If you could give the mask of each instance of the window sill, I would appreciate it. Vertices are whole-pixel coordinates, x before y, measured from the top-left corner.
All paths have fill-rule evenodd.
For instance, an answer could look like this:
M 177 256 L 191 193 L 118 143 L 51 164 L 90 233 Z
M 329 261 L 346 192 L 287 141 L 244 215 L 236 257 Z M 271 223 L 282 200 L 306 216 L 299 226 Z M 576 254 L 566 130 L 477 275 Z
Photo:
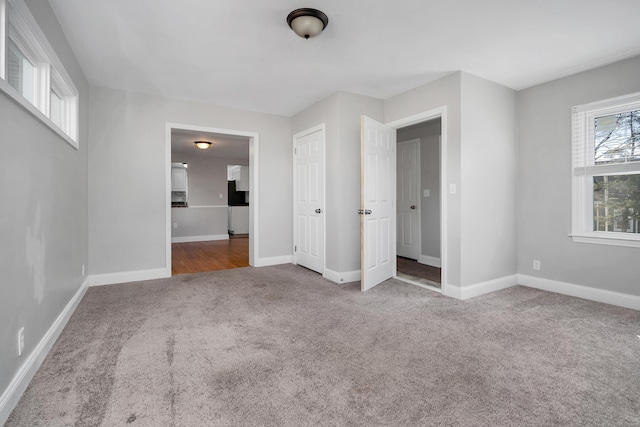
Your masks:
M 614 246 L 629 247 L 640 248 L 640 235 L 636 237 L 627 236 L 622 233 L 609 233 L 613 235 L 594 234 L 571 234 L 569 235 L 575 243 L 581 243 L 596 244 Z
M 4 79 L 0 78 L 0 91 L 7 95 L 8 98 L 11 99 L 38 119 L 62 138 L 74 148 L 79 150 L 79 144 L 63 131 L 39 110 L 19 93 L 10 85 Z

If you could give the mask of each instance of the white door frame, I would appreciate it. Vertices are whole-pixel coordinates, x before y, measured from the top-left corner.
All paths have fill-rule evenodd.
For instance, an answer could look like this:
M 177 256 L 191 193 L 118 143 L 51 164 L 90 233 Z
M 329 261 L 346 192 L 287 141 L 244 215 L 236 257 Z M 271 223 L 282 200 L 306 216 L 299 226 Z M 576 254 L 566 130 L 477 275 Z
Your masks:
M 393 121 L 385 124 L 397 130 L 397 129 L 434 119 L 441 118 L 441 124 L 440 182 L 440 238 L 441 242 L 440 246 L 441 266 L 441 293 L 448 296 L 448 277 L 447 273 L 448 269 L 447 236 L 447 214 L 448 210 L 447 189 L 447 150 L 448 146 L 447 125 L 447 107 L 443 106 L 437 108 Z M 397 267 L 394 262 L 393 273 L 397 277 Z M 397 208 L 393 214 L 397 216 Z M 397 248 L 394 253 L 397 257 Z M 393 196 L 397 199 L 397 193 Z M 396 241 L 393 245 L 398 245 Z M 394 187 L 393 192 L 397 191 Z
M 165 242 L 166 248 L 165 273 L 166 277 L 171 277 L 172 269 L 171 234 L 171 133 L 173 129 L 214 133 L 245 137 L 249 138 L 249 172 L 250 176 L 249 225 L 249 266 L 255 266 L 259 259 L 259 182 L 258 178 L 259 168 L 259 133 L 191 125 L 187 124 L 166 123 L 165 152 L 165 178 L 166 234 Z
M 422 209 L 421 204 L 422 199 L 421 192 L 421 138 L 414 138 L 404 141 L 396 141 L 396 145 L 413 142 L 417 142 L 417 152 L 416 165 L 418 177 L 416 185 L 416 208 L 418 220 L 416 229 L 418 240 L 417 238 L 418 257 L 417 261 L 420 261 L 422 241 L 422 233 L 421 224 L 422 220 L 421 213 Z M 398 209 L 397 200 L 397 192 L 396 195 L 396 214 Z M 398 177 L 396 177 L 396 192 L 397 188 Z M 398 234 L 396 236 L 396 246 L 397 244 Z M 398 223 L 396 217 L 396 227 Z M 396 148 L 396 157 L 398 151 Z M 396 175 L 398 174 L 398 170 L 396 170 Z M 397 255 L 397 247 L 396 249 L 396 257 Z
M 297 252 L 295 246 L 298 239 L 298 224 L 297 205 L 295 202 L 295 195 L 298 189 L 297 170 L 297 157 L 295 154 L 297 140 L 303 137 L 319 131 L 323 131 L 323 145 L 322 149 L 323 163 L 323 171 L 322 169 L 324 192 L 323 202 L 321 207 L 322 211 L 322 215 L 321 219 L 324 233 L 322 237 L 324 241 L 323 248 L 323 257 L 322 276 L 325 277 L 326 269 L 326 236 L 327 232 L 326 225 L 326 164 L 326 139 L 325 122 L 313 127 L 293 135 L 292 141 L 293 161 L 293 193 L 294 197 L 293 210 L 293 243 L 291 248 L 293 255 L 292 263 L 297 265 Z

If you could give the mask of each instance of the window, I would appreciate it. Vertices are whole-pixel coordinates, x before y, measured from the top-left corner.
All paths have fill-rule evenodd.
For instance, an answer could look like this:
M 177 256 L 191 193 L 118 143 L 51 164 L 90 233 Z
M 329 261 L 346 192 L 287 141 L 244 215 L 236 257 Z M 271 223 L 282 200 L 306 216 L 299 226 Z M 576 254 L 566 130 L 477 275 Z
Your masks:
M 23 0 L 0 0 L 0 90 L 26 109 L 61 136 L 77 149 L 78 123 L 78 93 L 71 79 L 34 19 Z
M 578 242 L 640 247 L 640 93 L 579 106 L 573 107 L 573 202 L 572 235 L 574 241 Z
M 36 104 L 35 96 L 36 70 L 33 64 L 22 52 L 10 38 L 8 44 L 7 77 L 8 83 L 31 103 Z

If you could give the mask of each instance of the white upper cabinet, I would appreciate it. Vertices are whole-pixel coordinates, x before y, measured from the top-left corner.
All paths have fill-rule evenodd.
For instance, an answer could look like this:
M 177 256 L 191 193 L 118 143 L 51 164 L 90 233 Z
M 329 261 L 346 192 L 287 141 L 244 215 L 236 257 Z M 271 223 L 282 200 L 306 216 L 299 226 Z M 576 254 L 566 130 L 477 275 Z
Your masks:
M 171 171 L 171 175 L 172 191 L 176 191 L 187 192 L 187 169 L 183 165 L 177 166 L 172 166 Z
M 249 167 L 247 166 L 241 166 L 240 169 L 238 178 L 236 178 L 236 191 L 249 191 Z

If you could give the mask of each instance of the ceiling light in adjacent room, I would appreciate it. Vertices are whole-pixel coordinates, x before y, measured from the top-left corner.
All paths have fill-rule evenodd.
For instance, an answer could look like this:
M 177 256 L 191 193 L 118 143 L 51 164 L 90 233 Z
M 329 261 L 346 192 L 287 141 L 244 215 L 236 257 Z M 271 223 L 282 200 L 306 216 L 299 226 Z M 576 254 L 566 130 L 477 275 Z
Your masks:
M 204 150 L 208 149 L 212 144 L 211 142 L 205 141 L 195 141 L 195 144 L 199 149 Z
M 287 23 L 294 32 L 301 37 L 308 39 L 316 36 L 324 30 L 328 24 L 328 17 L 322 12 L 318 10 L 309 8 L 302 8 L 292 11 L 287 17 Z

